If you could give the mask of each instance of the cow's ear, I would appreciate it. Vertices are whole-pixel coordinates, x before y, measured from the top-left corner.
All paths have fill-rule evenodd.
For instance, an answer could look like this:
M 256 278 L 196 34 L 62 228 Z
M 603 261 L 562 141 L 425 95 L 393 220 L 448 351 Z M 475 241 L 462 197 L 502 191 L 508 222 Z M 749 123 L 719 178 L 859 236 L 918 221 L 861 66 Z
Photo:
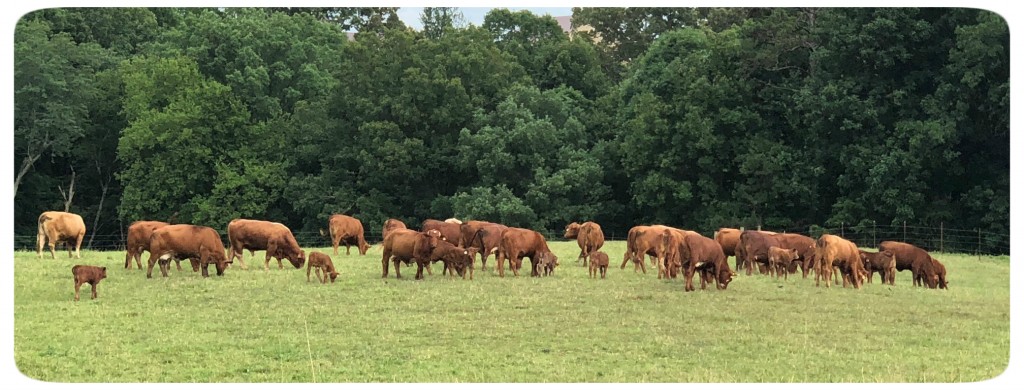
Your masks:
M 100 268 L 104 271 L 106 271 L 106 267 L 102 267 Z

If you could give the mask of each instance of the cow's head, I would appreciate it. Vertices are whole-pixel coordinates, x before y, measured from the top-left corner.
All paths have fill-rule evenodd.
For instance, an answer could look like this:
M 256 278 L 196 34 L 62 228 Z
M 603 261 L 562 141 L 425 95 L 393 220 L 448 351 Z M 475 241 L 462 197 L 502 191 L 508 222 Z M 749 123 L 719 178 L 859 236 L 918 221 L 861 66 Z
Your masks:
M 334 283 L 336 278 L 339 274 L 337 271 L 331 271 L 330 274 L 330 279 L 331 283 Z
M 720 289 L 727 289 L 727 287 L 732 280 L 736 273 L 728 268 L 727 263 L 723 262 L 726 266 L 719 268 L 717 275 L 717 287 Z
M 231 263 L 234 263 L 223 253 L 214 251 L 210 253 L 210 261 L 214 263 L 217 271 L 217 276 L 223 276 L 224 272 Z
M 553 273 L 554 269 L 558 266 L 558 257 L 554 253 L 547 251 L 541 252 L 538 256 L 538 262 L 542 269 Z
M 358 250 L 359 248 L 360 255 L 366 255 L 366 253 L 372 246 L 368 243 L 364 241 L 361 240 L 358 245 Z
M 573 222 L 567 225 L 565 229 L 564 238 L 572 239 L 577 237 L 580 229 L 580 224 L 576 223 L 577 222 Z
M 287 258 L 293 266 L 297 269 L 302 268 L 305 262 L 305 251 L 300 249 L 297 253 L 290 254 Z
M 442 237 L 441 232 L 435 229 L 431 229 L 425 232 L 429 242 L 429 248 L 432 250 L 438 246 L 438 244 Z
M 107 277 L 106 272 L 107 267 L 100 267 L 99 279 L 104 279 Z

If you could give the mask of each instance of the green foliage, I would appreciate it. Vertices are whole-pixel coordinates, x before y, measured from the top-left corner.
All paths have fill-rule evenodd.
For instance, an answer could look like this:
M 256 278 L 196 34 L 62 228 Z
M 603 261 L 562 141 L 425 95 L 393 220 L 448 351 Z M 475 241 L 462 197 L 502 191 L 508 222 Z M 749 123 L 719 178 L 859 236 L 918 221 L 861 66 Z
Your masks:
M 999 15 L 978 9 L 899 8 L 577 8 L 572 23 L 595 30 L 565 34 L 552 17 L 494 8 L 481 27 L 462 25 L 455 8 L 425 8 L 423 33 L 404 28 L 393 8 L 52 8 L 29 13 L 18 24 L 15 36 L 15 230 L 34 233 L 38 211 L 64 207 L 58 187 L 66 188 L 74 169 L 77 191 L 71 207 L 101 234 L 117 233 L 134 218 L 166 219 L 222 226 L 233 217 L 269 218 L 300 230 L 317 230 L 334 212 L 355 215 L 373 230 L 391 216 L 415 226 L 425 218 L 480 218 L 553 231 L 573 220 L 595 219 L 612 235 L 622 236 L 634 224 L 662 223 L 708 232 L 721 226 L 763 226 L 772 229 L 902 222 L 990 231 L 985 248 L 1008 248 L 1009 208 L 1009 30 Z M 361 32 L 349 42 L 345 30 Z

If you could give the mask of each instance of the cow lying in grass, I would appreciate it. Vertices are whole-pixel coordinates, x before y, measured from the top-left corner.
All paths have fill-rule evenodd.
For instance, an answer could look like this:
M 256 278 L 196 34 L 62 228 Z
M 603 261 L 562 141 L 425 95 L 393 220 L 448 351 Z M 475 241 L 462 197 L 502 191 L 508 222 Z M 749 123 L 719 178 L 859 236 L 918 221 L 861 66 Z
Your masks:
M 97 286 L 100 281 L 106 277 L 106 267 L 101 267 L 85 265 L 76 265 L 72 268 L 75 284 L 75 301 L 79 301 L 79 294 L 80 286 L 85 283 L 90 283 L 92 292 L 91 299 L 97 299 Z

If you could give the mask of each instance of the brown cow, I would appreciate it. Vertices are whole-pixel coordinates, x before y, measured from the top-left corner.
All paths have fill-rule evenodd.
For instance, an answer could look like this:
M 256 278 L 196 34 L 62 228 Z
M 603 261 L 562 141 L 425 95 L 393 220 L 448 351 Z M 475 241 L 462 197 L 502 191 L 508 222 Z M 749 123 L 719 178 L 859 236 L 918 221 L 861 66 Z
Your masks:
M 427 219 L 422 222 L 421 232 L 426 232 L 432 229 L 439 231 L 441 234 L 441 239 L 453 245 L 458 246 L 460 241 L 461 233 L 461 224 L 450 223 L 433 219 Z
M 786 249 L 791 249 L 796 250 L 797 254 L 796 262 L 790 263 L 786 272 L 789 273 L 795 273 L 798 266 L 801 268 L 803 277 L 806 278 L 810 270 L 810 255 L 814 253 L 815 243 L 814 239 L 804 235 L 787 233 L 779 233 L 774 235 L 779 244 L 778 247 Z
M 550 255 L 545 254 L 538 257 L 538 263 L 536 267 L 541 275 L 546 276 L 553 275 L 555 269 L 559 264 L 557 258 L 553 253 L 549 253 Z
M 854 288 L 859 289 L 861 285 L 861 280 L 864 270 L 859 251 L 854 243 L 835 235 L 823 234 L 816 242 L 817 261 L 816 286 L 819 286 L 819 275 L 824 279 L 826 288 L 830 287 L 830 279 L 834 266 L 838 266 L 843 278 L 843 286 L 847 287 L 847 281 L 851 282 Z
M 609 258 L 607 254 L 601 251 L 594 251 L 589 254 L 590 258 L 590 265 L 589 274 L 591 278 L 596 278 L 599 271 L 602 279 L 604 279 L 609 265 Z
M 692 231 L 686 231 L 670 227 L 665 227 L 659 236 L 660 238 L 660 244 L 658 248 L 658 255 L 654 261 L 658 269 L 658 278 L 675 278 L 678 272 L 682 267 L 685 259 L 680 250 L 687 245 L 684 240 L 687 235 L 696 233 Z
M 464 248 L 475 247 L 480 249 L 481 263 L 481 270 L 485 270 L 487 258 L 499 247 L 501 233 L 509 227 L 504 225 L 483 221 L 471 220 L 464 223 L 460 226 L 460 238 L 457 245 Z
M 97 284 L 106 277 L 106 267 L 102 267 L 86 265 L 75 265 L 72 269 L 75 285 L 75 295 L 74 300 L 79 302 L 79 294 L 80 286 L 85 283 L 89 283 L 91 286 L 91 299 L 97 299 Z
M 740 263 L 745 267 L 747 276 L 752 275 L 752 269 L 754 264 L 765 264 L 765 272 L 769 272 L 768 268 L 769 256 L 769 248 L 773 246 L 782 247 L 774 233 L 766 233 L 766 231 L 757 231 L 747 230 L 741 233 L 737 246 L 742 248 L 742 259 Z
M 433 250 L 429 258 L 431 262 L 442 261 L 444 265 L 443 274 L 448 274 L 451 279 L 457 273 L 465 280 L 467 268 L 472 281 L 474 272 L 473 256 L 478 250 L 472 247 L 467 249 L 454 245 L 444 240 L 439 240 L 437 245 Z
M 703 268 L 707 271 L 701 271 L 702 290 L 706 288 L 706 282 L 705 273 L 719 278 L 716 284 L 716 289 L 726 289 L 735 273 L 730 270 L 724 252 L 718 242 L 694 232 L 691 232 L 685 236 L 677 251 L 685 269 L 684 276 L 686 283 L 683 291 L 694 291 L 693 277 L 697 270 Z
M 897 271 L 912 270 L 913 286 L 923 286 L 922 282 L 929 281 L 934 281 L 939 284 L 938 267 L 933 266 L 932 261 L 937 262 L 927 251 L 908 243 L 892 241 L 884 241 L 879 244 L 879 251 L 890 251 L 896 257 L 895 268 Z M 945 285 L 945 277 L 943 274 L 941 285 Z
M 389 218 L 384 224 L 382 231 L 382 239 L 387 236 L 388 233 L 397 228 L 407 228 L 407 226 L 401 221 L 397 219 Z
M 515 276 L 519 275 L 518 271 L 521 267 L 522 258 L 530 258 L 532 269 L 531 276 L 540 276 L 539 266 L 550 262 L 557 266 L 557 258 L 549 248 L 544 237 L 538 232 L 527 229 L 510 227 L 501 233 L 497 261 L 498 276 L 504 277 L 504 260 L 509 259 L 510 267 Z
M 329 219 L 329 231 L 334 251 L 334 256 L 338 254 L 338 245 L 343 243 L 346 247 L 346 255 L 350 255 L 350 245 L 356 245 L 360 255 L 365 255 L 370 246 L 365 240 L 363 226 L 360 220 L 346 215 L 338 214 L 334 214 Z M 325 234 L 323 230 L 320 230 L 321 235 Z
M 663 258 L 661 251 L 663 248 L 663 234 L 666 229 L 674 232 L 683 230 L 663 225 L 653 225 L 649 226 L 635 226 L 630 229 L 627 238 L 627 248 L 620 269 L 624 269 L 627 262 L 630 260 L 634 261 L 635 271 L 640 270 L 646 273 L 644 262 L 644 256 L 648 255 L 652 257 L 652 261 L 656 266 L 662 264 Z M 659 267 L 659 277 L 664 269 Z
M 585 267 L 587 264 L 589 254 L 600 249 L 603 245 L 605 240 L 600 225 L 591 221 L 588 221 L 581 224 L 572 221 L 565 229 L 564 238 L 571 239 L 577 239 L 577 243 L 581 251 L 577 259 L 582 259 Z
M 42 251 L 44 244 L 48 244 L 53 259 L 55 259 L 55 246 L 59 243 L 65 243 L 69 252 L 69 258 L 74 257 L 80 259 L 80 249 L 86 230 L 85 224 L 81 216 L 73 213 L 53 211 L 48 211 L 41 213 L 38 219 L 37 240 L 37 254 L 40 259 L 42 258 Z M 72 246 L 74 251 L 72 254 Z
M 873 276 L 875 272 L 879 273 L 882 284 L 888 284 L 893 285 L 892 281 L 896 272 L 896 265 L 895 256 L 891 251 L 869 252 L 861 250 L 860 254 L 866 273 L 867 282 L 873 282 Z
M 160 260 L 160 267 L 163 277 L 167 277 L 168 265 L 171 259 L 197 258 L 203 277 L 208 277 L 208 265 L 214 262 L 218 276 L 222 276 L 226 268 L 233 261 L 227 258 L 225 249 L 217 231 L 209 227 L 184 224 L 175 224 L 156 229 L 151 236 L 150 243 L 150 255 L 147 272 L 147 278 L 151 278 L 153 266 Z
M 769 271 L 774 274 L 776 279 L 781 275 L 785 276 L 784 280 L 788 281 L 788 276 L 791 264 L 796 264 L 799 257 L 797 250 L 772 246 L 769 249 Z
M 423 268 L 430 262 L 431 255 L 440 240 L 440 231 L 432 230 L 426 233 L 400 228 L 394 230 L 386 237 L 382 243 L 382 278 L 386 278 L 388 274 L 389 260 L 393 260 L 396 274 L 396 278 L 400 279 L 400 265 L 403 261 L 407 266 L 414 262 L 418 265 L 415 280 L 423 279 Z
M 741 266 L 739 258 L 736 253 L 737 247 L 742 230 L 731 228 L 720 228 L 714 235 L 714 239 L 721 246 L 726 257 L 732 256 L 736 257 L 736 269 L 739 270 Z
M 132 269 L 131 259 L 134 259 L 140 271 L 142 270 L 141 255 L 143 251 L 149 251 L 150 237 L 152 233 L 155 229 L 169 225 L 168 223 L 157 221 L 135 221 L 128 227 L 126 250 L 125 269 Z M 178 262 L 178 270 L 181 271 L 180 262 Z
M 310 282 L 310 273 L 312 269 L 314 269 L 319 281 L 325 285 L 329 276 L 331 283 L 334 283 L 336 278 L 339 274 L 336 270 L 330 257 L 326 254 L 316 251 L 312 251 L 309 255 L 307 270 L 307 282 Z
M 277 259 L 279 269 L 283 269 L 282 258 L 288 259 L 296 269 L 300 269 L 305 262 L 305 253 L 299 246 L 289 228 L 282 224 L 274 222 L 244 219 L 232 219 L 227 228 L 229 244 L 231 250 L 229 258 L 233 261 L 237 256 L 243 270 L 247 269 L 243 256 L 243 250 L 249 250 L 252 257 L 255 250 L 265 250 L 265 270 L 269 270 L 269 263 L 272 256 Z

